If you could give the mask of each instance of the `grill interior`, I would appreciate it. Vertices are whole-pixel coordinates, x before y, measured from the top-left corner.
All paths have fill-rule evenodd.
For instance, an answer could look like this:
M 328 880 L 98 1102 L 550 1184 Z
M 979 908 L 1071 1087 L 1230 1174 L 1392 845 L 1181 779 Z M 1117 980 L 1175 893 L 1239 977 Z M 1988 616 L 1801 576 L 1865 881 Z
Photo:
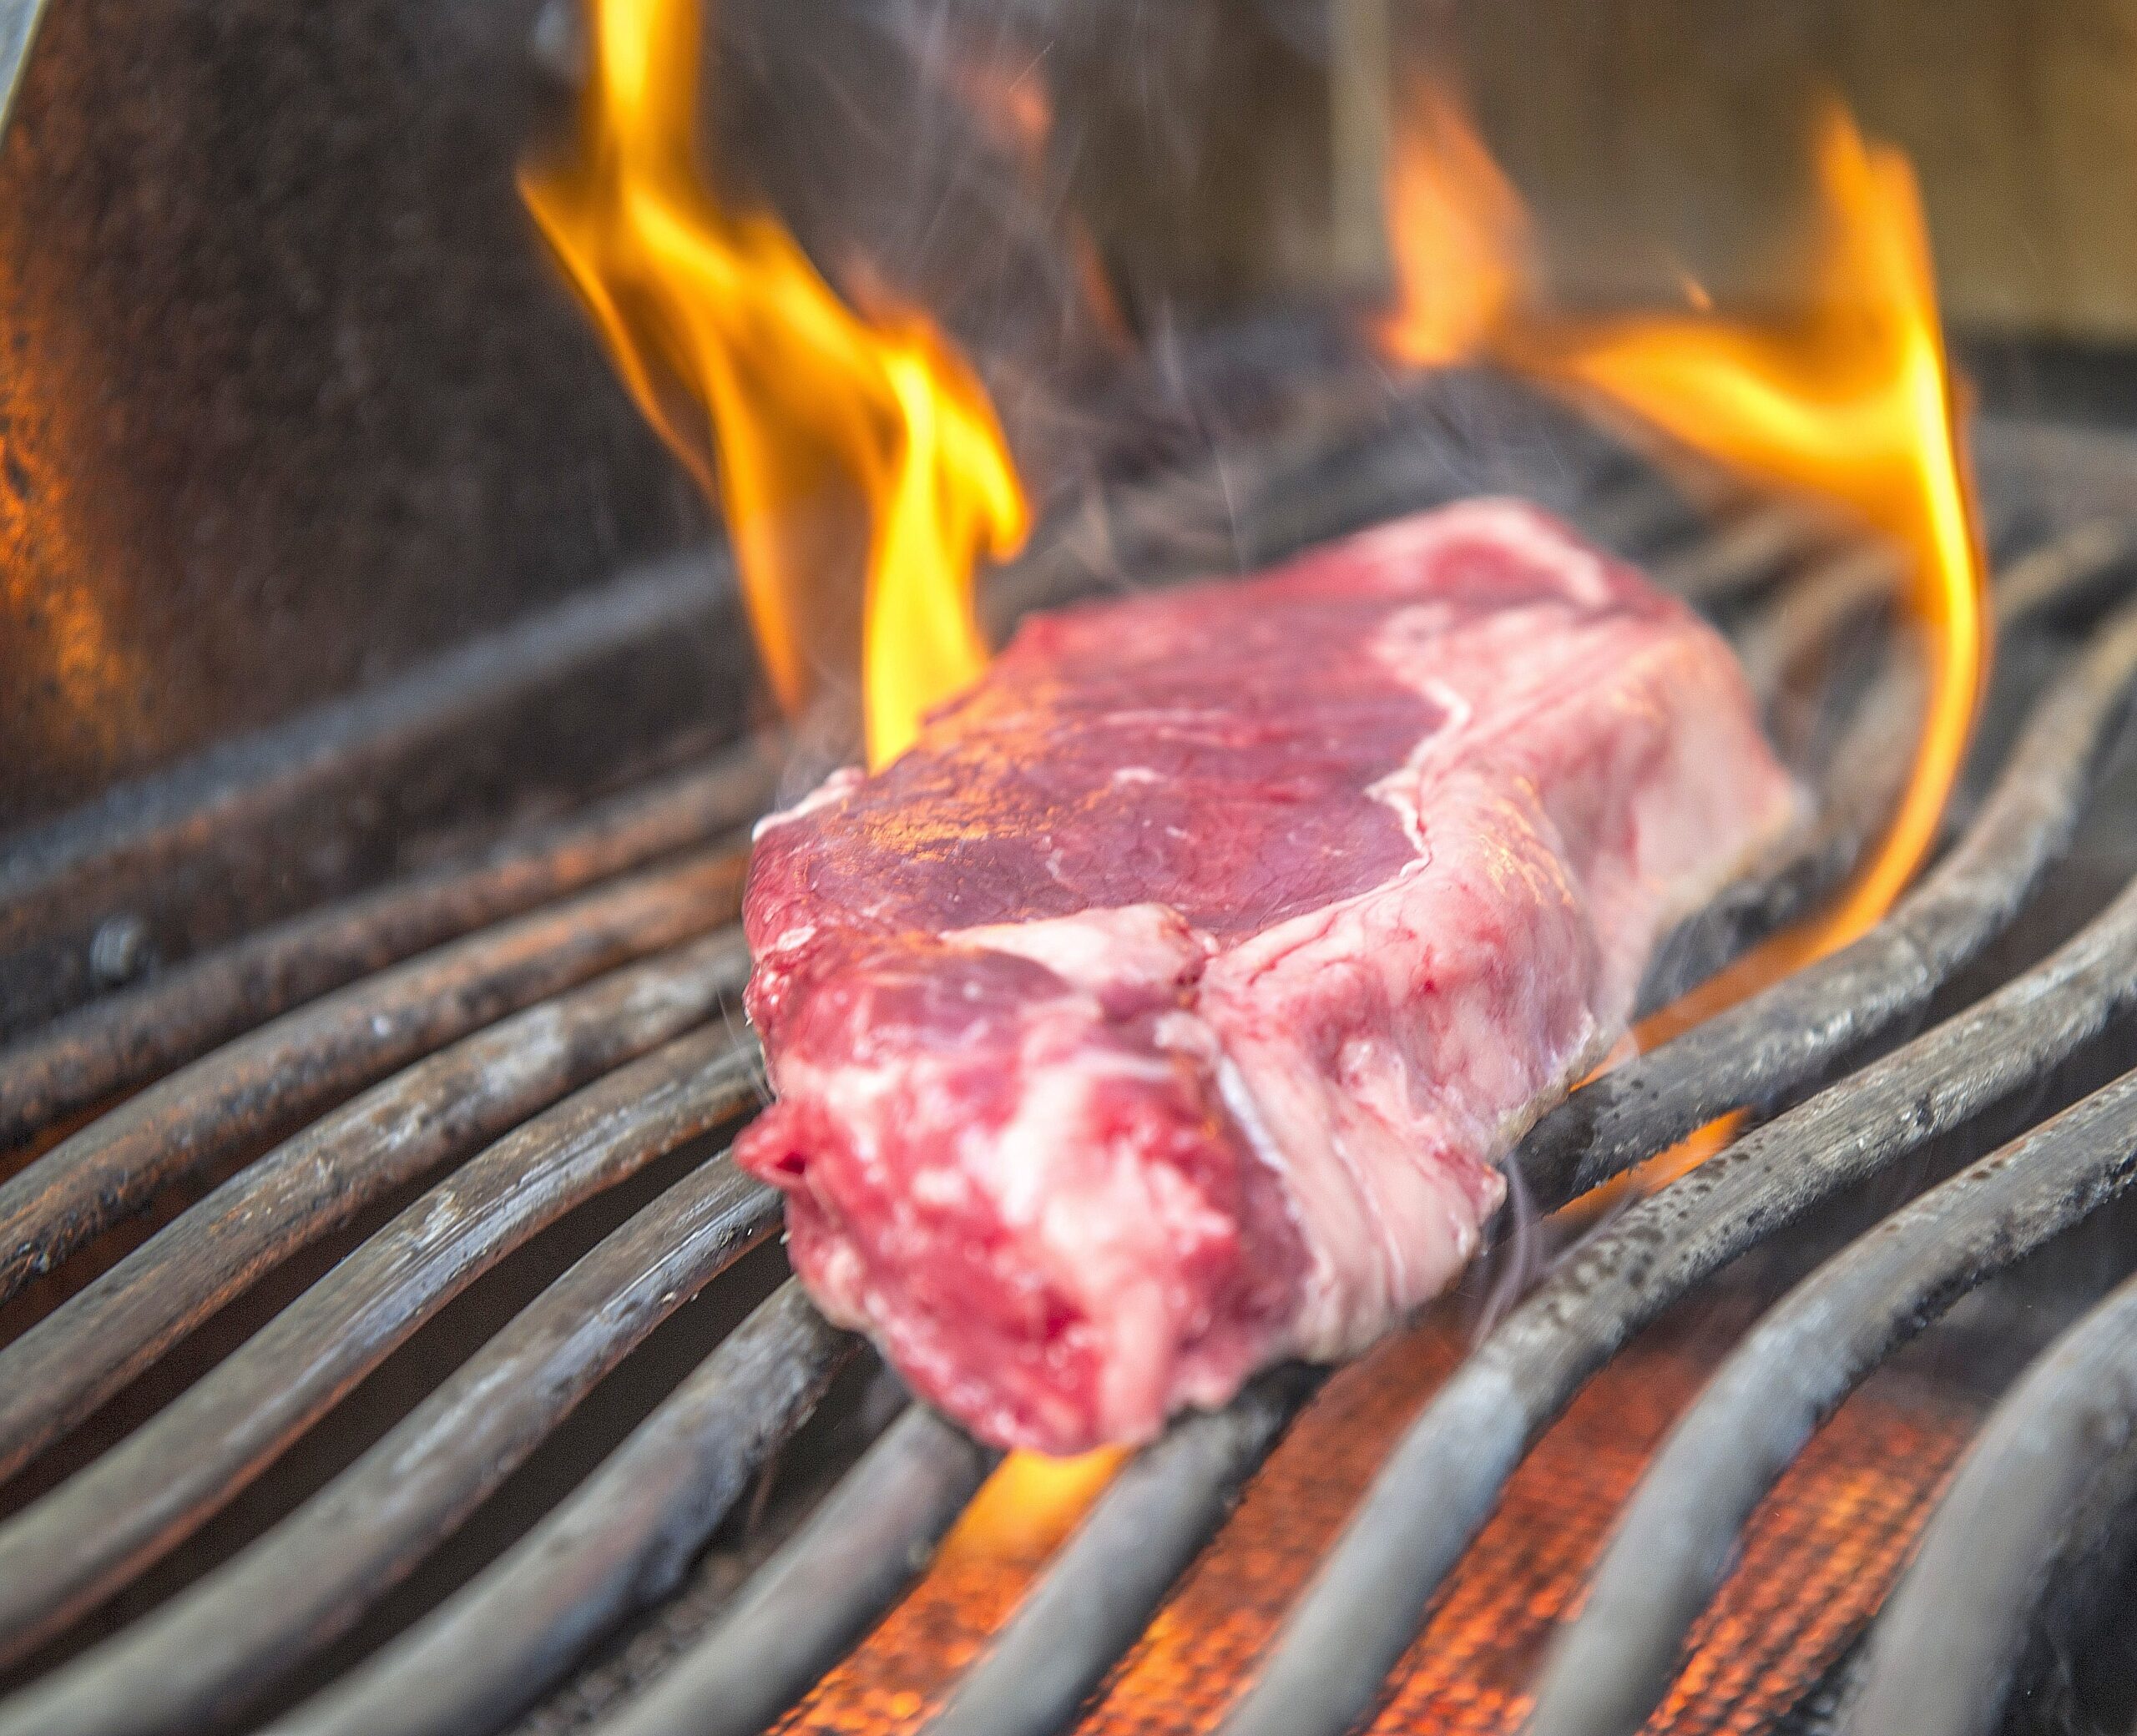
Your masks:
M 218 865 L 417 754 L 480 756 L 590 665 L 717 612 L 705 578 L 653 573 L 608 638 L 520 628 L 488 648 L 480 704 L 459 668 L 315 740 L 292 781 L 289 731 L 142 810 L 44 838 L 0 916 L 12 960 L 75 959 L 73 975 L 17 994 L 0 1071 L 0 1732 L 596 1730 L 1135 1731 L 1543 1730 L 1993 1728 L 2069 1711 L 2126 1718 L 2112 1635 L 2126 1629 L 2126 1242 L 2116 1204 L 2137 1161 L 2137 1086 L 2121 1077 L 2137 962 L 2130 765 L 2114 753 L 2137 664 L 2126 497 L 2137 458 L 2118 437 L 1988 417 L 1976 442 L 1998 572 L 1998 682 L 1940 863 L 1864 941 L 1590 1084 L 1538 1126 L 1515 1158 L 1529 1204 L 1459 1293 L 1353 1368 L 1274 1370 L 1225 1413 L 1188 1420 L 1129 1464 L 1065 1538 L 957 1526 L 994 1460 L 921 1409 L 786 1282 L 772 1198 L 718 1155 L 760 1092 L 733 921 L 750 820 L 813 765 L 790 744 L 670 743 L 625 787 L 460 844 L 357 896 L 260 921 L 239 889 L 193 922 Z M 1355 392 L 1184 475 L 1116 487 L 1053 529 L 991 592 L 997 627 L 1033 605 L 1266 560 L 1346 528 L 1460 493 L 1509 488 L 1553 505 L 1707 608 L 1734 638 L 1819 811 L 1795 850 L 1675 936 L 1647 987 L 1658 1005 L 1830 891 L 1874 833 L 1902 774 L 1918 689 L 1866 551 L 1771 502 L 1671 487 L 1601 434 L 1488 376 L 1447 375 L 1402 396 Z M 1603 1213 L 1582 1197 L 1736 1108 L 1756 1123 L 1725 1155 Z M 129 933 L 182 955 L 122 988 Z

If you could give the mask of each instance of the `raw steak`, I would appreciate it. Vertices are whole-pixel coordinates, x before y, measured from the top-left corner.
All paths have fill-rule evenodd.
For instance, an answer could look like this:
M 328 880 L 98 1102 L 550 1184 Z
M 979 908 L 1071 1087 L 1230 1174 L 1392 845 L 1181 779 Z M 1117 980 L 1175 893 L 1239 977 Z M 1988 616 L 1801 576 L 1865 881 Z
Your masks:
M 1770 846 L 1796 809 L 1729 649 L 1685 608 L 1526 506 L 1479 501 L 1397 522 L 1311 553 L 1271 573 L 1079 608 L 1028 622 L 977 689 L 932 718 L 913 749 L 871 778 L 846 771 L 760 828 L 745 910 L 755 965 L 748 997 L 779 1098 L 736 1147 L 744 1165 L 786 1191 L 792 1259 L 828 1315 L 870 1331 L 916 1390 L 990 1440 L 1061 1452 L 1151 1436 L 1175 1407 L 1221 1404 L 1255 1368 L 1286 1354 L 1329 1360 L 1356 1350 L 1450 1281 L 1505 1193 L 1497 1161 L 1620 1036 L 1653 943 Z

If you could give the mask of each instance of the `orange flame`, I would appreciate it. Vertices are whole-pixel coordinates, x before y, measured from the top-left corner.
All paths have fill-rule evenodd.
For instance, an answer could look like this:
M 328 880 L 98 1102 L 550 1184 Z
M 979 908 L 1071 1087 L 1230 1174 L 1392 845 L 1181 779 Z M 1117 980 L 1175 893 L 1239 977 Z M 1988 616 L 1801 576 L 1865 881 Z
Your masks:
M 1125 1448 L 1103 1447 L 1059 1459 L 1023 1449 L 1008 1454 L 985 1482 L 946 1538 L 943 1547 L 947 1557 L 1033 1562 L 1043 1557 L 1062 1542 L 1119 1470 L 1128 1456 Z
M 1925 727 L 1905 792 L 1884 840 L 1846 894 L 1821 918 L 1815 942 L 1798 936 L 1796 958 L 1844 945 L 1874 924 L 1903 890 L 1933 845 L 1945 803 L 1964 759 L 1987 659 L 1983 581 L 1936 305 L 1929 249 L 1916 183 L 1902 154 L 1867 144 L 1837 105 L 1821 119 L 1816 160 L 1828 209 L 1806 315 L 1788 331 L 1771 331 L 1695 317 L 1632 320 L 1584 333 L 1561 357 L 1562 373 L 1629 407 L 1679 439 L 1768 482 L 1837 501 L 1909 551 L 1912 608 L 1932 655 Z
M 980 558 L 1007 558 L 1028 534 L 1028 507 L 992 406 L 971 369 L 927 318 L 875 294 L 867 320 L 842 304 L 787 231 L 765 213 L 725 209 L 705 184 L 695 157 L 700 27 L 696 0 L 591 0 L 593 60 L 577 159 L 559 170 L 523 174 L 522 194 L 583 299 L 639 406 L 706 491 L 723 504 L 758 643 L 774 691 L 790 714 L 804 705 L 838 643 L 824 568 L 846 552 L 839 534 L 859 512 L 867 522 L 861 672 L 870 765 L 883 765 L 910 745 L 925 712 L 976 680 L 988 658 L 972 609 L 972 578 Z M 1071 1524 L 1110 1476 L 1118 1456 L 1095 1454 L 1060 1464 L 1020 1453 L 1004 1462 L 964 1526 L 966 1539 L 1015 1540 Z M 1003 110 L 1023 145 L 1034 149 L 1049 119 L 1038 82 L 1026 79 Z
M 1388 176 L 1390 235 L 1398 290 L 1395 310 L 1376 328 L 1384 353 L 1417 366 L 1487 356 L 1561 387 L 1605 398 L 1675 442 L 1770 484 L 1839 503 L 1907 553 L 1912 611 L 1929 654 L 1929 697 L 1920 744 L 1897 812 L 1884 837 L 1834 906 L 1809 923 L 1777 937 L 1642 1028 L 1643 1042 L 1657 1041 L 1782 973 L 1855 938 L 1881 918 L 1930 850 L 1969 738 L 1988 659 L 1983 583 L 1918 190 L 1902 154 L 1865 141 L 1836 103 L 1818 117 L 1814 158 L 1821 207 L 1804 311 L 1787 324 L 1757 325 L 1717 316 L 1700 288 L 1689 312 L 1586 320 L 1544 313 L 1532 290 L 1528 214 L 1456 103 L 1435 86 L 1410 104 Z
M 925 316 L 887 301 L 865 319 L 841 302 L 788 232 L 765 212 L 725 209 L 700 176 L 694 153 L 700 62 L 697 0 L 590 0 L 593 55 L 577 159 L 558 169 L 522 175 L 522 194 L 596 322 L 616 366 L 644 414 L 725 510 L 753 624 L 774 692 L 790 713 L 803 705 L 826 669 L 838 637 L 827 596 L 850 542 L 865 550 L 861 674 L 870 764 L 884 765 L 911 743 L 922 714 L 976 679 L 988 658 L 972 609 L 972 577 L 981 558 L 1007 558 L 1028 532 L 1028 507 L 992 405 L 970 367 Z
M 1395 305 L 1375 323 L 1375 336 L 1383 355 L 1412 367 L 1455 364 L 1490 351 L 1510 326 L 1522 296 L 1528 220 L 1518 195 L 1469 125 L 1459 105 L 1436 86 L 1427 84 L 1413 93 L 1390 149 L 1386 187 L 1390 254 L 1397 290 Z

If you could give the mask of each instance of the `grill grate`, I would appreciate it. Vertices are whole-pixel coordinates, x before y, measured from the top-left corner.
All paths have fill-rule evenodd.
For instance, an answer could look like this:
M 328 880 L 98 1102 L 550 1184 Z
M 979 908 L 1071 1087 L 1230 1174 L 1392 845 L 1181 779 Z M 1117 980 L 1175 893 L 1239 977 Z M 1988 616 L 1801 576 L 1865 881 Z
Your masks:
M 2137 1404 L 2131 1350 L 2137 1288 L 2125 1283 L 2067 1334 L 1998 1407 L 1971 1451 L 1922 1544 L 1919 1557 L 1872 1638 L 1861 1688 L 1861 1721 L 1866 1728 L 1896 1728 L 1900 1719 L 1925 1736 L 1957 1736 L 1993 1728 L 2008 1692 L 2030 1611 L 2046 1598 L 2053 1575 L 2097 1536 L 2103 1516 L 2127 1511 L 2137 1491 L 2137 1464 L 2129 1451 Z
M 1649 1452 L 1730 1339 L 1710 1318 L 1666 1323 L 1644 1335 L 1578 1400 L 1521 1471 L 1397 1673 L 1400 1685 L 1372 1724 L 1380 1732 L 1511 1733 L 1527 1709 L 1529 1678 L 1543 1640 L 1578 1592 L 1608 1524 Z M 1652 1727 L 1658 1735 L 1762 1728 L 1840 1653 L 1895 1572 L 1938 1475 L 1963 1446 L 1973 1414 L 1912 1383 L 1888 1382 L 1869 1391 L 1795 1468 L 1749 1542 L 1742 1591 L 1726 1597 L 1697 1640 L 1681 1688 Z M 1417 1403 L 1454 1368 L 1465 1346 L 1461 1331 L 1435 1321 L 1336 1375 L 1272 1456 L 1231 1523 L 1180 1586 L 1170 1620 L 1138 1646 L 1089 1708 L 1085 1736 L 1170 1736 L 1210 1728 Z M 952 1684 L 957 1659 L 980 1645 L 1040 1563 L 977 1555 L 944 1565 L 798 1709 L 788 1728 L 860 1730 L 893 1736 L 919 1727 Z
M 2045 960 L 1956 1010 L 1954 992 L 2069 850 L 2137 680 L 2137 609 L 2111 613 L 2137 540 L 2123 522 L 2055 509 L 2054 527 L 2014 511 L 1996 607 L 2007 643 L 2077 646 L 2042 689 L 1978 810 L 1937 868 L 1871 936 L 1588 1087 L 1538 1125 L 1516 1160 L 1543 1207 L 1569 1202 L 1735 1108 L 1768 1118 L 1725 1153 L 1604 1224 L 1468 1351 L 1441 1317 L 1345 1372 L 1274 1370 L 1225 1413 L 1186 1420 L 1126 1468 L 1044 1565 L 949 1563 L 899 1604 L 994 1459 L 918 1406 L 893 1421 L 703 1632 L 599 1727 L 610 1736 L 762 1730 L 807 1693 L 796 1727 L 1008 1733 L 1063 1728 L 1095 1691 L 1092 1729 L 1336 1733 L 1380 1705 L 1387 1728 L 1616 1732 L 1758 1728 L 1838 1664 L 1881 1601 L 1974 1417 L 1893 1379 L 1891 1354 L 1962 1294 L 2103 1204 L 2137 1171 L 2137 1085 L 2117 1081 L 2027 1133 L 2059 1071 L 2092 1055 L 2137 997 L 2137 890 Z M 0 1532 L 0 1736 L 228 1728 L 306 1693 L 272 1728 L 306 1736 L 498 1728 L 632 1617 L 669 1595 L 861 1354 L 786 1283 L 726 1335 L 604 1463 L 493 1562 L 336 1680 L 317 1663 L 549 1438 L 610 1370 L 775 1229 L 775 1199 L 715 1154 L 682 1168 L 316 1493 L 104 1638 L 83 1624 L 230 1506 L 458 1296 L 599 1194 L 685 1159 L 756 1103 L 758 1056 L 733 1009 L 746 962 L 731 928 L 745 852 L 732 835 L 768 797 L 770 760 L 756 754 L 685 772 L 451 868 L 283 924 L 61 1018 L 0 1055 L 0 1143 L 23 1153 L 0 1192 L 0 1475 L 32 1477 Z M 1844 656 L 1887 584 L 1880 567 L 1799 514 L 1747 506 L 1697 514 L 1606 449 L 1559 448 L 1587 521 L 1728 622 L 1781 733 L 1819 772 L 1821 815 L 1796 858 L 1686 926 L 1658 961 L 1649 998 L 1665 998 L 1810 905 L 1863 849 L 1903 773 L 1917 694 L 1903 658 L 1864 668 Z M 1865 1730 L 1964 1634 L 1980 1703 L 2002 1693 L 2059 1551 L 2093 1537 L 2137 1481 L 2120 1445 L 2136 1409 L 2117 1298 L 2006 1400 L 1929 1532 L 1924 1558 L 1991 1564 L 1910 1577 L 1864 1654 Z M 1345 442 L 1322 431 L 1222 487 L 1226 549 L 1252 561 L 1488 478 L 1450 475 L 1399 416 Z M 1937 1153 L 1978 1158 L 1810 1274 L 1735 1345 L 1671 1305 L 1845 1192 Z M 1097 556 L 1073 526 L 1002 588 L 1025 604 L 1082 589 L 1126 547 L 1154 574 L 1210 563 L 1190 478 L 1121 506 Z M 361 1239 L 163 1407 L 104 1450 L 85 1423 L 302 1249 L 356 1229 Z M 1985 1495 L 2018 1481 L 2042 1522 L 2021 1535 Z M 2013 1470 L 2037 1417 L 2055 1423 L 2046 1461 Z M 115 1249 L 109 1233 L 145 1209 L 154 1233 Z

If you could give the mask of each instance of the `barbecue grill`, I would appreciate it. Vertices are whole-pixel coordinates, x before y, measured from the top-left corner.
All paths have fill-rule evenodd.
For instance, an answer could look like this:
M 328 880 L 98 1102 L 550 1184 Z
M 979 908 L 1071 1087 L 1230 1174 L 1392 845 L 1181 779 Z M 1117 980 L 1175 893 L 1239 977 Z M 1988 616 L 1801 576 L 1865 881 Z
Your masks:
M 755 1051 L 734 1006 L 747 961 L 731 927 L 748 823 L 771 795 L 772 747 L 733 749 L 410 879 L 260 930 L 19 1035 L 0 1071 L 13 1139 L 31 1155 L 0 1190 L 7 1285 L 21 1325 L 0 1354 L 0 1464 L 27 1492 L 0 1528 L 0 1628 L 14 1675 L 0 1731 L 189 1730 L 281 1709 L 274 1728 L 303 1732 L 500 1728 L 582 1668 L 616 1673 L 619 1629 L 665 1635 L 663 1656 L 587 1726 L 632 1733 L 766 1728 L 879 1623 L 981 1486 L 994 1456 L 923 1409 L 854 1395 L 860 1352 L 768 1264 L 775 1199 L 716 1154 L 760 1097 Z M 2094 802 L 2137 672 L 2137 619 L 2121 608 L 2132 539 L 2115 519 L 2042 509 L 2049 496 L 2120 482 L 2111 447 L 2030 426 L 1983 428 L 1989 502 L 2012 502 L 1996 600 L 2016 695 L 1969 815 L 1932 874 L 1864 941 L 1589 1084 L 1533 1131 L 1516 1160 L 1534 1213 L 1569 1202 L 1740 1106 L 1761 1121 L 1725 1152 L 1589 1231 L 1469 1346 L 1409 1345 L 1414 1400 L 1351 1514 L 1225 1717 L 1237 1731 L 1341 1729 L 1372 1707 L 1532 1451 L 1616 1355 L 1652 1366 L 1642 1328 L 1750 1252 L 1798 1276 L 1700 1385 L 1675 1378 L 1683 1411 L 1625 1504 L 1587 1603 L 1542 1666 L 1538 1728 L 1630 1730 L 1663 1696 L 1756 1509 L 1851 1390 L 1957 1299 L 2117 1199 L 2137 1163 L 2137 1096 L 2114 1060 L 2137 933 L 2126 895 L 2024 969 L 1982 962 L 2043 898 Z M 1866 1519 L 1888 1577 L 1918 1525 L 1924 1562 L 1873 1626 L 1867 1597 L 1776 1678 L 1802 1693 L 1841 1670 L 1872 1708 L 1927 1671 L 1957 1727 L 1985 1728 L 2064 1557 L 2100 1550 L 2125 1467 L 2110 1297 L 2012 1392 L 1941 1506 L 1926 1470 L 1896 1511 Z M 1795 861 L 1687 926 L 1657 962 L 1650 1000 L 1695 979 L 1828 888 L 1874 825 L 1902 761 L 1871 750 L 1910 699 L 1903 659 L 1816 656 L 1862 630 L 1863 556 L 1787 510 L 1746 503 L 1709 518 L 1597 441 L 1573 487 L 1591 524 L 1725 617 L 1778 699 L 1788 669 L 1815 662 L 1841 722 L 1796 727 L 1826 765 L 1822 823 Z M 1331 1398 L 1323 1370 L 1282 1368 L 1224 1412 L 1186 1420 L 1120 1473 L 969 1664 L 900 1716 L 953 1732 L 1061 1729 L 1144 1637 L 1257 1470 Z M 1474 483 L 1441 431 L 1475 381 L 1260 457 L 1249 512 L 1255 560 Z M 622 1438 L 536 1494 L 512 1476 L 629 1370 L 665 1324 L 698 1361 Z M 382 1365 L 422 1388 L 390 1426 L 183 1562 Z M 489 1501 L 541 1506 L 540 1519 L 388 1638 L 364 1621 Z M 1216 529 L 1194 477 L 1119 504 L 1109 560 L 1148 526 L 1141 578 L 1190 569 Z M 415 1358 L 466 1294 L 604 1202 L 616 1202 L 472 1341 Z M 1089 587 L 1088 538 L 1067 531 L 1003 578 L 1004 611 Z M 777 1523 L 741 1524 L 771 1469 L 793 1456 Z M 1944 1414 L 1925 1452 L 1941 1470 L 1964 1436 Z M 1177 1709 L 1184 1729 L 1224 1709 L 1207 1685 Z M 2016 1454 L 2033 1526 L 2004 1512 Z
M 1999 651 L 1996 682 L 1934 865 L 1862 940 L 1588 1082 L 1523 1140 L 1498 1242 L 1457 1294 L 1351 1368 L 1279 1367 L 1128 1460 L 1067 1535 L 991 1539 L 972 1517 L 999 1457 L 904 1395 L 862 1342 L 823 1321 L 785 1271 L 775 1199 L 722 1155 L 764 1091 L 738 999 L 749 962 L 735 923 L 752 820 L 821 769 L 811 742 L 752 731 L 733 577 L 574 325 L 520 265 L 483 282 L 528 305 L 519 350 L 472 383 L 407 382 L 416 419 L 487 430 L 530 475 L 614 471 L 624 522 L 498 529 L 447 649 L 361 618 L 376 669 L 268 671 L 287 693 L 174 699 L 154 742 L 105 744 L 104 794 L 68 809 L 59 760 L 16 791 L 0 878 L 0 1736 L 243 1729 L 342 1733 L 1169 1731 L 1331 1736 L 1367 1719 L 1427 1730 L 1982 1732 L 2137 1717 L 2131 1182 L 2137 1181 L 2137 897 L 2125 714 L 2137 685 L 2137 442 L 2004 403 L 1974 419 Z M 1538 498 L 1695 603 L 1730 634 L 1816 810 L 1794 850 L 1673 935 L 1644 985 L 1658 1008 L 1821 902 L 1873 843 L 1907 770 L 1922 694 L 1881 547 L 1734 482 L 1665 477 L 1602 427 L 1488 371 L 1392 383 L 1306 315 L 1228 331 L 1203 361 L 1241 408 L 1213 456 L 1106 472 L 988 585 L 989 626 L 1095 592 L 1255 566 L 1397 513 L 1479 492 Z M 8 157 L 4 188 L 104 183 L 111 165 L 66 149 L 69 80 L 95 88 L 95 31 L 58 3 L 22 111 L 48 158 Z M 512 466 L 490 456 L 412 517 L 412 570 L 441 583 Z M 339 458 L 278 446 L 265 421 L 241 442 L 301 504 Z M 533 89 L 572 56 L 528 5 L 511 19 L 518 72 Z M 417 485 L 369 472 L 330 498 L 392 522 Z M 1674 1177 L 1649 1166 L 1740 1113 L 1733 1142 Z M 503 182 L 518 132 L 473 148 Z M 494 577 L 536 561 L 533 605 Z M 240 631 L 235 587 L 203 633 Z M 179 108 L 220 99 L 202 68 Z

